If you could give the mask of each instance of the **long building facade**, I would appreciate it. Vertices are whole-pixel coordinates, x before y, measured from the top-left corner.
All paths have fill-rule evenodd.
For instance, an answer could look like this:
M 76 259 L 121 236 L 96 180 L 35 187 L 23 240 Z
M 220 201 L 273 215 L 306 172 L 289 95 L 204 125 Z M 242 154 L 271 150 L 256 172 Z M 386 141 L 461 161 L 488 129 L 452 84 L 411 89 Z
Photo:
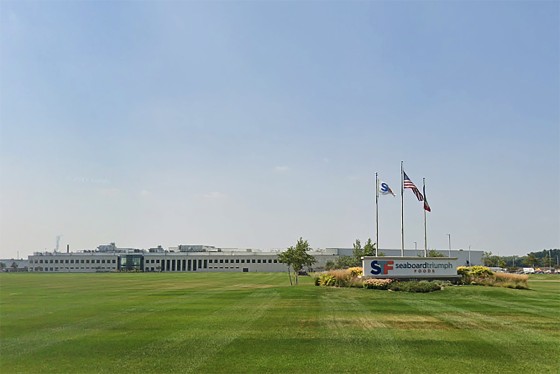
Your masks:
M 97 250 L 64 253 L 56 252 L 35 253 L 28 258 L 28 271 L 33 272 L 70 273 L 115 272 L 127 271 L 150 272 L 279 272 L 286 271 L 286 265 L 278 261 L 278 255 L 281 251 L 263 251 L 248 249 L 244 250 L 234 249 L 221 249 L 210 246 L 190 245 L 183 245 L 166 250 L 160 247 L 147 250 L 128 248 L 118 248 L 112 243 L 108 245 L 99 246 Z M 319 271 L 324 269 L 328 261 L 333 261 L 342 256 L 352 256 L 352 249 L 344 248 L 315 249 L 309 252 L 317 261 L 308 271 Z M 482 251 L 462 251 L 452 250 L 451 257 L 458 257 L 458 263 L 464 265 L 478 265 L 482 263 Z M 400 256 L 400 250 L 381 250 L 386 256 Z M 422 256 L 419 251 L 405 251 L 405 256 Z
M 246 272 L 273 272 L 286 271 L 286 265 L 278 262 L 277 253 L 254 253 L 234 252 L 226 253 L 222 252 L 212 253 L 182 253 L 166 252 L 164 253 L 71 253 L 67 254 L 59 253 L 37 253 L 29 257 L 29 271 L 36 272 L 105 272 L 128 271 L 157 272 L 225 272 L 229 271 Z M 324 267 L 327 260 L 332 260 L 334 256 L 316 255 L 317 262 L 316 267 Z

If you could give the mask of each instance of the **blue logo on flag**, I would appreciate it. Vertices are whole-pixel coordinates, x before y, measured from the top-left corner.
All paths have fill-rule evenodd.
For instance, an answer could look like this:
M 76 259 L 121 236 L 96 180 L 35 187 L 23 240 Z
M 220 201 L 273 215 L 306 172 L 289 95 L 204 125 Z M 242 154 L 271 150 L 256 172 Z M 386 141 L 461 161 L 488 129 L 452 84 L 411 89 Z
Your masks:
M 380 185 L 380 193 L 384 195 L 390 194 L 394 196 L 394 194 L 390 187 L 389 187 L 387 183 L 383 182 L 381 182 Z

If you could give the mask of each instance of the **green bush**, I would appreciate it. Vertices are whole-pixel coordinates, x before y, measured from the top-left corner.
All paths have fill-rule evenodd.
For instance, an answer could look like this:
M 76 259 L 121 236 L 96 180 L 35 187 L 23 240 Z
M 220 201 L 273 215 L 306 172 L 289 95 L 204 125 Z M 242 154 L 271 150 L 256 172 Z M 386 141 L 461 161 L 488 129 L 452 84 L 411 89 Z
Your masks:
M 369 278 L 363 281 L 363 288 L 370 289 L 377 289 L 384 290 L 388 289 L 391 284 L 394 281 L 391 279 L 383 279 Z
M 360 277 L 354 277 L 350 279 L 349 283 L 349 287 L 358 288 L 362 288 L 363 286 L 363 279 Z
M 336 278 L 332 275 L 328 273 L 322 273 L 320 276 L 320 285 L 325 286 L 335 286 L 336 282 Z
M 494 274 L 488 267 L 482 266 L 471 266 L 469 270 L 470 275 L 477 278 L 484 277 L 489 277 L 493 275 Z
M 423 280 L 421 281 L 408 281 L 394 282 L 390 285 L 389 289 L 393 291 L 414 292 L 426 293 L 429 292 L 437 291 L 441 290 L 441 286 L 437 283 Z
M 446 280 L 434 280 L 430 282 L 434 282 L 432 283 L 439 285 L 442 290 L 445 287 L 449 287 L 453 285 L 454 284 L 450 281 Z
M 503 273 L 494 273 L 488 268 L 484 266 L 476 266 L 468 267 L 462 266 L 457 268 L 458 274 L 462 276 L 462 284 L 503 287 L 518 289 L 529 289 L 527 282 L 528 278 L 526 275 L 522 275 Z
M 331 270 L 320 274 L 319 277 L 318 284 L 324 286 L 349 287 L 362 287 L 362 278 L 353 275 L 358 271 L 349 269 L 338 270 Z
M 494 274 L 490 269 L 484 266 L 473 266 L 471 267 L 461 266 L 457 268 L 457 272 L 462 278 L 461 280 L 463 284 L 486 284 L 492 281 Z
M 350 275 L 353 277 L 359 277 L 363 275 L 363 268 L 361 267 L 354 267 L 347 269 L 350 271 Z

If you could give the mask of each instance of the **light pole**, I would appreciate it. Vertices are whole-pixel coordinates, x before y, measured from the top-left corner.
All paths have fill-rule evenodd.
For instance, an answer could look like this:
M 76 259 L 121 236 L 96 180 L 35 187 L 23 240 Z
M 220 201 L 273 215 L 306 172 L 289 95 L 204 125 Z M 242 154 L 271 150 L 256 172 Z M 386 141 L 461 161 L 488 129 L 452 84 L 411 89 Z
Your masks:
M 417 242 L 415 241 L 414 240 L 415 250 L 417 250 Z
M 451 257 L 451 234 L 448 233 L 447 235 L 448 237 L 448 243 L 449 253 L 449 257 Z
M 471 261 L 471 245 L 469 245 L 468 260 L 469 266 L 472 266 Z

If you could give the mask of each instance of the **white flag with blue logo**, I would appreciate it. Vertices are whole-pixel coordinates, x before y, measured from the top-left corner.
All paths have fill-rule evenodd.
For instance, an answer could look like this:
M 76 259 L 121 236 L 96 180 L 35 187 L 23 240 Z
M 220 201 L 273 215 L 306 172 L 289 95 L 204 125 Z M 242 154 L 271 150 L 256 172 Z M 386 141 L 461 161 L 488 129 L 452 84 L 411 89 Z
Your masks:
M 380 194 L 384 195 L 388 195 L 390 194 L 394 196 L 396 196 L 395 195 L 387 183 L 380 181 L 379 184 L 379 190 Z

